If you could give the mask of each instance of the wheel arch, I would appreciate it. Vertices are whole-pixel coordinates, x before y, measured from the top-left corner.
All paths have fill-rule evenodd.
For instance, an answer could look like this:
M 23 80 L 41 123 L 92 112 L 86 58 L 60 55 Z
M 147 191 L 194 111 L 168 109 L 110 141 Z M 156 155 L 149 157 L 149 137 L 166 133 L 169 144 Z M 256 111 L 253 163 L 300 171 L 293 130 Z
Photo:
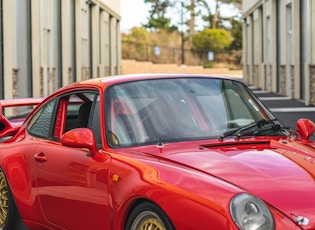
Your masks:
M 136 207 L 142 203 L 147 202 L 151 203 L 157 206 L 161 209 L 162 209 L 158 204 L 151 200 L 147 198 L 141 197 L 142 198 L 138 198 L 132 202 L 129 208 L 126 213 L 125 222 L 129 219 L 128 218 L 132 212 Z
M 121 205 L 119 209 L 117 209 L 114 215 L 112 225 L 112 229 L 125 229 L 128 219 L 133 211 L 135 210 L 135 208 L 142 204 L 146 202 L 150 203 L 156 206 L 161 210 L 163 211 L 163 212 L 171 222 L 171 220 L 170 218 L 160 205 L 152 200 L 146 197 L 138 197 L 131 200 L 127 201 L 122 205 Z
M 0 167 L 0 191 L 1 199 L 4 199 L 2 196 L 8 195 L 5 199 L 6 201 L 7 199 L 7 211 L 5 220 L 1 219 L 1 220 L 6 222 L 5 225 L 4 229 L 11 229 L 14 225 L 14 230 L 15 228 L 22 229 L 26 229 L 24 224 L 20 215 L 20 213 L 17 207 L 15 198 L 13 195 L 11 187 L 8 181 L 7 176 L 5 172 L 1 166 Z M 7 191 L 3 191 L 4 187 L 7 187 Z M 1 212 L 5 211 L 2 207 Z M 1 213 L 2 218 L 4 214 Z M 1 222 L 1 227 L 3 223 Z
M 14 203 L 16 208 L 17 221 L 17 224 L 20 224 L 24 226 L 24 220 L 29 220 L 34 222 L 38 221 L 32 218 L 35 216 L 39 219 L 42 218 L 42 214 L 41 209 L 38 203 L 34 194 L 34 190 L 32 187 L 29 168 L 26 166 L 25 159 L 20 155 L 1 159 L 0 172 L 3 172 L 12 197 Z
M 145 203 L 149 203 L 155 206 L 163 213 L 170 223 L 170 224 L 174 226 L 170 218 L 163 208 L 157 203 L 152 200 L 145 197 L 139 197 L 131 202 L 126 210 L 122 223 L 120 226 L 121 228 L 119 229 L 125 229 L 127 223 L 130 216 L 136 208 L 140 206 L 140 205 Z
M 4 178 L 6 181 L 8 188 L 8 192 L 11 194 L 12 198 L 13 201 L 16 208 L 16 211 L 19 217 L 20 217 L 20 213 L 18 208 L 17 207 L 17 202 L 12 190 L 11 185 L 8 179 L 6 172 L 3 168 L 4 167 L 0 166 L 0 174 L 3 173 L 4 177 Z
M 12 155 L 14 156 L 9 156 L 3 159 L 2 158 L 2 163 L 0 166 L 1 171 L 4 173 L 5 177 L 12 193 L 14 197 L 19 197 L 20 200 L 15 200 L 17 206 L 20 201 L 26 202 L 28 199 L 29 201 L 31 196 L 32 198 L 32 188 L 30 176 L 30 171 L 25 158 L 21 155 Z

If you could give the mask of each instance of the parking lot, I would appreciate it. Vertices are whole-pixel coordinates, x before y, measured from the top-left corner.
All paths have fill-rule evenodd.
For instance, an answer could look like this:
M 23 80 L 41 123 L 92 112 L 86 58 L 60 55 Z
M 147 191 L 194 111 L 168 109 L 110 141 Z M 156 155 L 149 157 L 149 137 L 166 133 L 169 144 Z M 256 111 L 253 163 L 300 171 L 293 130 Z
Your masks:
M 303 102 L 286 97 L 273 93 L 263 91 L 255 87 L 250 87 L 253 91 L 262 101 L 275 115 L 280 121 L 284 126 L 289 127 L 294 130 L 296 129 L 296 123 L 298 119 L 302 118 L 306 118 L 311 120 L 315 122 L 315 106 L 306 106 Z

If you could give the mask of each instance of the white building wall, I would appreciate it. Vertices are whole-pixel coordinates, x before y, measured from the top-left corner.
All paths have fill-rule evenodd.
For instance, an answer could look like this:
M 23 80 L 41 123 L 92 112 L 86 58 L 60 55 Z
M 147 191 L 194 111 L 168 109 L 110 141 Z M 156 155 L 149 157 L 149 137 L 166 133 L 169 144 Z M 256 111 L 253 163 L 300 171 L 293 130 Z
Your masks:
M 99 71 L 100 63 L 100 51 L 101 47 L 100 38 L 100 13 L 100 9 L 98 5 L 95 5 L 91 7 L 91 14 L 92 12 L 91 19 L 92 26 L 91 31 L 92 35 L 91 33 L 92 45 L 91 43 L 92 52 L 91 56 L 92 60 L 89 61 L 92 61 L 92 76 L 99 77 L 100 77 L 100 69 Z
M 307 68 L 306 66 L 307 71 L 305 72 L 309 73 L 306 76 L 306 96 L 305 100 L 307 105 L 310 104 L 315 105 L 315 3 L 313 0 L 309 0 L 308 3 L 308 9 L 309 9 L 308 13 L 310 16 L 308 23 L 309 37 L 308 35 L 309 47 L 309 62 Z
M 106 66 L 109 66 L 109 53 L 108 49 L 109 41 L 108 27 L 109 13 L 103 10 L 100 11 L 99 23 L 100 27 L 99 44 L 100 47 L 99 52 L 99 60 L 98 67 L 99 71 L 98 71 L 100 76 L 106 76 L 110 74 L 106 68 Z
M 311 17 L 310 16 L 309 25 L 309 31 L 310 31 L 309 35 L 310 47 L 309 46 L 310 54 L 309 52 L 310 63 L 315 63 L 315 3 L 313 0 L 309 0 L 309 13 Z
M 119 27 L 120 17 L 119 13 L 120 1 L 104 0 L 69 0 L 65 1 L 61 0 L 31 0 L 28 11 L 30 15 L 29 25 L 27 25 L 27 30 L 29 30 L 31 41 L 25 42 L 29 47 L 19 44 L 19 38 L 17 33 L 19 10 L 24 10 L 20 0 L 2 0 L 2 9 L 3 31 L 2 35 L 3 45 L 3 64 L 2 68 L 3 74 L 2 78 L 3 86 L 3 97 L 8 99 L 22 95 L 25 97 L 46 97 L 60 87 L 76 81 L 80 81 L 85 79 L 116 74 L 120 74 L 120 29 Z M 29 49 L 30 56 L 25 55 L 27 61 L 23 62 L 24 68 L 19 60 L 23 51 Z M 31 87 L 25 87 L 25 84 L 17 84 L 17 81 L 31 82 Z M 18 71 L 23 68 L 23 75 Z M 25 67 L 25 62 L 29 65 Z
M 41 94 L 43 96 L 47 96 L 52 93 L 55 89 L 55 82 L 56 78 L 55 74 L 56 64 L 56 52 L 58 48 L 54 42 L 57 35 L 57 31 L 54 27 L 56 16 L 54 13 L 54 9 L 55 5 L 53 4 L 55 0 L 41 0 L 39 3 L 39 10 L 40 19 L 39 24 L 40 33 L 36 33 L 36 31 L 32 34 L 39 36 L 40 38 L 40 70 Z
M 89 23 L 88 6 L 89 5 L 85 4 L 85 0 L 75 0 L 75 40 L 76 48 L 75 46 L 76 58 L 76 81 L 80 81 L 88 79 L 90 76 L 90 72 L 89 59 L 90 55 L 89 50 Z
M 305 104 L 315 104 L 315 32 L 315 1 L 311 0 L 243 0 L 244 36 L 244 80 L 249 83 L 267 90 L 297 99 L 305 100 Z
M 4 89 L 6 89 L 3 96 L 9 96 L 9 98 L 15 97 L 16 93 L 14 92 L 13 85 L 13 80 L 14 74 L 18 69 L 16 56 L 17 54 L 17 44 L 18 40 L 16 34 L 16 6 L 15 1 L 3 1 L 3 9 L 7 9 L 3 11 L 3 43 L 4 43 L 3 47 L 3 51 L 4 55 L 3 60 L 4 69 L 3 73 L 7 78 L 4 82 Z
M 120 1 L 116 0 L 115 1 L 111 0 L 101 0 L 100 2 L 106 6 L 114 12 L 111 12 L 118 15 L 119 13 L 120 5 Z
M 264 46 L 264 74 L 261 78 L 263 79 L 263 88 L 269 91 L 274 90 L 276 90 L 276 63 L 276 56 L 277 58 L 276 49 L 277 49 L 276 44 L 276 9 L 275 5 L 276 1 L 270 1 L 270 0 L 266 2 L 265 7 L 265 21 L 264 28 L 265 32 L 264 41 L 265 45 Z
M 74 5 L 75 5 L 73 1 L 61 1 L 61 16 L 62 20 L 61 27 L 62 38 L 61 36 L 62 50 L 62 85 L 66 85 L 69 84 L 75 80 L 74 78 L 76 69 L 75 68 L 75 32 L 74 34 L 75 28 L 74 29 L 75 21 L 74 17 L 75 13 Z
M 300 97 L 300 86 L 301 88 L 300 81 L 300 52 L 300 48 L 301 50 L 300 44 L 301 40 L 300 35 L 301 37 L 300 30 L 300 1 L 293 0 L 292 2 L 293 12 L 293 22 L 292 20 L 293 27 L 292 31 L 293 35 L 293 42 L 292 46 L 287 49 L 291 48 L 293 51 L 293 62 L 294 68 L 292 78 L 291 80 L 293 84 L 291 87 L 292 87 L 292 91 L 288 95 L 292 97 L 292 98 L 299 99 Z
M 252 19 L 253 15 L 251 14 L 244 19 L 243 32 L 243 46 L 246 47 L 243 51 L 244 55 L 244 79 L 247 83 L 252 84 L 253 84 L 253 47 L 253 28 L 252 23 L 253 25 Z
M 261 3 L 261 0 L 243 0 L 242 2 L 243 12 L 247 12 L 252 11 L 255 7 L 256 6 Z

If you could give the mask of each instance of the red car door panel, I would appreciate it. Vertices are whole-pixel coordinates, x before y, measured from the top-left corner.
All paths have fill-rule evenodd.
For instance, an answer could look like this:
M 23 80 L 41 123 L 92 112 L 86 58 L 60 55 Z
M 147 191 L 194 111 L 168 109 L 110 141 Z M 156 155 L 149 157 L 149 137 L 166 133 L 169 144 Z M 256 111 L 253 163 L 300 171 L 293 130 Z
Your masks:
M 84 149 L 79 149 L 66 147 L 57 142 L 47 141 L 43 140 L 37 147 L 34 154 L 34 161 L 36 161 L 36 182 L 37 190 L 43 212 L 49 222 L 68 229 L 98 229 L 94 226 L 107 226 L 108 224 L 108 194 L 108 171 L 110 163 L 110 157 L 108 156 L 101 158 L 94 158 L 88 157 L 88 150 Z

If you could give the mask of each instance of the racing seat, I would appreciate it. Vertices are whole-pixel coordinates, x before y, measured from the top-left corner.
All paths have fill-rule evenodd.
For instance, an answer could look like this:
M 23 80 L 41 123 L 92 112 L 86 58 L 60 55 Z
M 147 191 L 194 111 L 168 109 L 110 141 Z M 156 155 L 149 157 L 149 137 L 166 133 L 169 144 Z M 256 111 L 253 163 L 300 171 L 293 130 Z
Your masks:
M 111 111 L 111 129 L 110 131 L 111 141 L 113 145 L 117 146 L 131 143 L 131 137 L 129 132 L 132 128 L 131 123 L 131 118 L 132 110 L 125 101 L 121 98 L 115 98 L 111 103 L 110 109 Z
M 83 128 L 87 127 L 90 114 L 90 113 L 92 102 L 89 101 L 82 104 L 79 109 L 77 124 L 77 128 Z

